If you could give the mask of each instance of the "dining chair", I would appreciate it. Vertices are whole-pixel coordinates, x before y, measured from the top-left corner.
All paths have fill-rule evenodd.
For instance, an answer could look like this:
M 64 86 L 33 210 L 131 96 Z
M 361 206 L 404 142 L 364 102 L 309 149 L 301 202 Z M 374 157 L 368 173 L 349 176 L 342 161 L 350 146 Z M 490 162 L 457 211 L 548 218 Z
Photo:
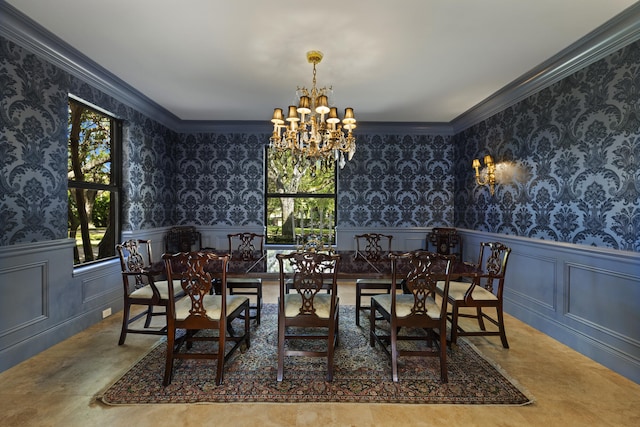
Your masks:
M 265 236 L 261 234 L 245 232 L 239 233 L 228 234 L 228 250 L 232 259 L 236 258 L 248 264 L 259 262 L 265 258 L 264 241 Z M 227 287 L 231 295 L 244 295 L 255 298 L 256 302 L 255 305 L 251 304 L 250 308 L 256 312 L 250 317 L 256 320 L 256 325 L 260 324 L 262 301 L 262 279 L 258 277 L 227 277 Z
M 165 249 L 165 253 L 189 252 L 189 251 L 202 249 L 202 240 L 201 233 L 193 226 L 174 226 L 168 230 L 164 237 Z
M 355 259 L 365 262 L 377 262 L 388 256 L 391 251 L 392 235 L 388 235 L 376 233 L 368 233 L 354 236 L 356 243 L 356 248 Z M 356 280 L 356 307 L 355 312 L 356 320 L 356 325 L 360 326 L 360 310 L 370 310 L 370 304 L 362 305 L 362 298 L 369 298 L 374 295 L 385 293 L 389 293 L 391 288 L 391 280 L 382 278 L 360 278 Z
M 246 296 L 226 295 L 226 273 L 229 255 L 219 255 L 209 252 L 180 252 L 175 254 L 164 254 L 163 258 L 168 279 L 169 289 L 181 288 L 187 296 L 179 301 L 170 296 L 168 306 L 167 351 L 163 386 L 171 384 L 175 359 L 209 359 L 217 361 L 215 384 L 222 385 L 224 365 L 239 347 L 250 348 L 249 300 Z M 210 263 L 219 263 L 221 294 L 210 294 L 213 283 Z M 234 319 L 244 319 L 243 335 L 235 336 L 232 329 L 228 327 Z M 206 344 L 201 344 L 194 348 L 194 343 L 208 343 L 217 342 L 213 349 L 207 348 Z M 233 344 L 227 352 L 227 341 Z M 180 336 L 178 330 L 183 330 Z
M 453 254 L 457 256 L 459 260 L 462 260 L 462 240 L 455 228 L 435 227 L 427 234 L 426 242 L 427 240 L 427 250 L 434 250 L 434 251 L 444 255 L 448 255 Z
M 115 246 L 119 256 L 123 283 L 124 298 L 122 327 L 118 344 L 123 345 L 126 339 L 127 333 L 132 333 L 158 335 L 166 335 L 167 327 L 166 322 L 160 327 L 150 326 L 153 316 L 166 316 L 166 311 L 169 300 L 169 289 L 167 280 L 156 280 L 157 274 L 155 276 L 148 271 L 152 265 L 151 240 L 137 239 L 130 239 Z M 145 310 L 132 317 L 130 308 L 135 305 L 147 306 Z M 131 327 L 130 325 L 142 317 L 147 317 L 142 328 Z M 174 297 L 177 298 L 184 295 L 181 289 L 175 289 Z M 154 307 L 163 307 L 162 311 L 154 312 Z
M 448 314 L 451 325 L 451 343 L 456 344 L 458 336 L 500 336 L 504 348 L 509 348 L 504 325 L 503 304 L 503 295 L 506 269 L 511 249 L 500 242 L 481 242 L 478 261 L 476 266 L 483 270 L 482 274 L 470 282 L 458 281 L 451 281 L 446 299 L 451 306 L 451 310 Z M 477 319 L 480 331 L 465 331 L 459 324 L 460 317 Z M 497 326 L 498 330 L 487 330 L 484 321 L 485 319 Z M 496 309 L 496 316 L 492 317 L 482 310 L 486 308 Z M 475 314 L 459 312 L 461 308 L 475 308 Z M 439 294 L 445 296 L 442 283 L 438 288 Z
M 443 383 L 448 382 L 446 359 L 447 354 L 446 329 L 447 322 L 446 311 L 446 299 L 436 298 L 436 285 L 441 280 L 443 284 L 443 291 L 446 298 L 449 287 L 451 263 L 456 257 L 420 250 L 399 255 L 391 254 L 392 272 L 391 293 L 374 295 L 371 300 L 370 321 L 370 344 L 373 348 L 377 342 L 391 358 L 393 382 L 398 382 L 398 357 L 440 357 L 440 378 Z M 409 261 L 409 272 L 403 277 L 398 273 L 397 262 L 401 257 Z M 413 346 L 399 347 L 399 341 L 420 341 Z M 405 293 L 398 293 L 400 279 L 404 279 Z M 386 327 L 376 324 L 381 320 L 385 322 Z M 376 312 L 382 318 L 378 319 Z
M 339 255 L 314 252 L 294 252 L 287 254 L 276 254 L 279 266 L 278 332 L 278 362 L 277 381 L 282 381 L 283 377 L 285 356 L 327 357 L 327 381 L 332 381 L 334 353 L 338 340 L 339 299 L 337 295 L 337 275 L 340 259 Z M 285 346 L 293 340 L 317 340 L 326 341 L 326 349 L 313 349 L 302 350 L 290 349 Z M 291 292 L 287 293 L 287 276 L 285 264 L 293 270 Z M 320 293 L 325 282 L 325 277 L 331 277 L 331 289 L 329 293 Z

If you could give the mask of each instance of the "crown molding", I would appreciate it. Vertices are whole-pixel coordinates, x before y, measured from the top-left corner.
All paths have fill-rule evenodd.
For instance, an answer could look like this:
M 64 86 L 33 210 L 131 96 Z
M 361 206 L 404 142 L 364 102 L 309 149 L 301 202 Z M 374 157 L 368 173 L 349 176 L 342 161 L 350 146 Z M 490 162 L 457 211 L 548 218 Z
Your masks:
M 637 2 L 607 22 L 536 67 L 507 85 L 473 107 L 454 119 L 451 123 L 454 132 L 458 133 L 494 115 L 587 66 L 609 55 L 640 38 L 640 2 Z
M 174 130 L 180 124 L 180 119 L 125 82 L 96 63 L 41 26 L 3 0 L 0 3 L 0 35 L 76 77 L 145 115 Z
M 488 118 L 596 61 L 601 59 L 640 38 L 640 2 L 638 2 L 556 55 L 507 85 L 448 123 L 408 122 L 360 122 L 357 130 L 362 133 L 396 134 L 402 133 L 454 135 Z M 271 132 L 270 124 L 257 121 L 200 121 L 182 120 L 82 54 L 4 1 L 0 0 L 0 35 L 30 51 L 150 118 L 177 132 Z

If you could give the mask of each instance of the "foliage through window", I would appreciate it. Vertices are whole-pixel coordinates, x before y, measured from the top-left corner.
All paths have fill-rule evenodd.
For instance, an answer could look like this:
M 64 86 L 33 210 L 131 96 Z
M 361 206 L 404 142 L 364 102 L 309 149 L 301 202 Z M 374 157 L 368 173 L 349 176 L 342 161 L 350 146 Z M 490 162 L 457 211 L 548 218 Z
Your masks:
M 68 144 L 68 236 L 76 241 L 74 252 L 74 265 L 84 264 L 115 256 L 115 246 L 120 234 L 119 225 L 120 168 L 119 155 L 121 142 L 121 122 L 70 97 L 69 101 Z
M 279 153 L 274 149 L 266 147 L 266 199 L 265 222 L 267 226 L 266 244 L 299 244 L 301 236 L 313 234 L 321 235 L 324 244 L 335 244 L 336 197 L 336 175 L 335 164 L 326 167 L 314 167 L 307 162 L 297 163 L 293 162 L 289 153 Z

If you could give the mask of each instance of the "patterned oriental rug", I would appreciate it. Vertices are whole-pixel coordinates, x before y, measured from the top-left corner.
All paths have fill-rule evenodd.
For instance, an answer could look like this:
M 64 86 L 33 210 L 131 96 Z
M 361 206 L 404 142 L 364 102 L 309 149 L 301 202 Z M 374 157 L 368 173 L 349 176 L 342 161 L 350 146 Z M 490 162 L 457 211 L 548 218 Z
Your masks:
M 162 384 L 165 363 L 166 341 L 162 340 L 147 354 L 96 398 L 109 405 L 172 403 L 255 402 L 351 402 L 376 403 L 467 404 L 525 405 L 534 402 L 529 393 L 508 377 L 501 369 L 481 355 L 475 347 L 464 339 L 460 339 L 458 347 L 449 352 L 447 361 L 449 382 L 442 385 L 439 380 L 439 358 L 405 357 L 399 359 L 399 383 L 392 382 L 390 358 L 378 347 L 370 348 L 368 337 L 368 316 L 361 317 L 361 327 L 354 326 L 354 306 L 342 306 L 340 316 L 340 339 L 335 354 L 334 381 L 326 382 L 326 358 L 285 357 L 284 381 L 276 382 L 277 362 L 277 312 L 275 304 L 264 305 L 261 325 L 251 330 L 251 347 L 244 353 L 237 351 L 225 366 L 224 381 L 220 387 L 215 385 L 215 361 L 191 360 L 175 361 L 172 383 L 165 388 Z M 308 346 L 310 341 L 299 345 Z

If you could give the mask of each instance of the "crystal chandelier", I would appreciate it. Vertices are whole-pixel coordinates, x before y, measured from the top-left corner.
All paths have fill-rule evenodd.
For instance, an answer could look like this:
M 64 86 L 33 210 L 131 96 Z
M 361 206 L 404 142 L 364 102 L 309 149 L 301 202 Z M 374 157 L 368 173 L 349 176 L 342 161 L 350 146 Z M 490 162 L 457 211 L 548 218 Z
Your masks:
M 290 152 L 293 161 L 297 164 L 307 164 L 313 168 L 317 166 L 327 167 L 336 161 L 342 169 L 346 163 L 345 155 L 350 161 L 356 149 L 355 138 L 352 133 L 356 126 L 356 121 L 352 108 L 346 108 L 344 118 L 340 121 L 336 107 L 329 107 L 328 94 L 332 91 L 331 87 L 316 88 L 316 65 L 321 62 L 323 55 L 320 51 L 308 51 L 307 56 L 308 62 L 313 64 L 313 77 L 311 91 L 304 87 L 297 87 L 298 106 L 292 105 L 288 107 L 288 114 L 285 120 L 282 108 L 275 108 L 271 121 L 274 126 L 273 133 L 270 139 L 270 147 L 274 149 L 279 153 Z

